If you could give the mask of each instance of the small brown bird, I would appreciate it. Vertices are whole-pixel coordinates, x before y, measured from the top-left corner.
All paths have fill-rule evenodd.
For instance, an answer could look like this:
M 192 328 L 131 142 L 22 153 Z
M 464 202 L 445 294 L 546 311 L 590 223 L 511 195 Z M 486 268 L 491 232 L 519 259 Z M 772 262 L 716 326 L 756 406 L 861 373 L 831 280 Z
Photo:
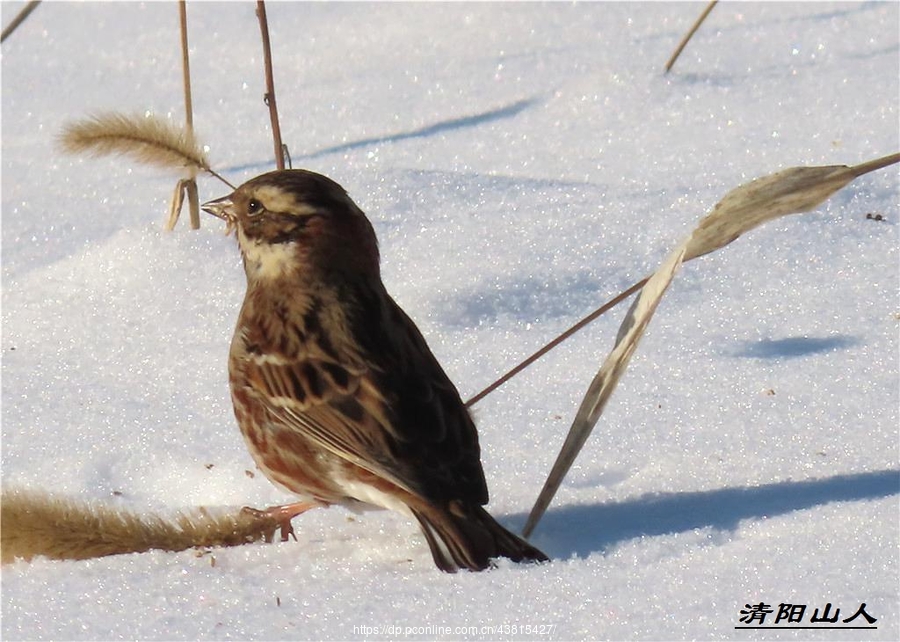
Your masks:
M 243 184 L 230 195 L 204 204 L 202 209 L 226 221 L 229 230 L 235 229 L 247 277 L 247 290 L 231 346 L 229 361 L 230 384 L 237 423 L 258 466 L 273 483 L 302 498 L 301 502 L 267 510 L 283 524 L 282 537 L 286 539 L 292 517 L 314 506 L 385 507 L 414 517 L 419 522 L 438 568 L 450 572 L 463 568 L 483 571 L 494 557 L 546 561 L 547 556 L 497 523 L 482 507 L 488 500 L 476 428 L 456 389 L 438 363 L 415 324 L 391 298 L 381 281 L 377 240 L 371 223 L 339 184 L 324 176 L 304 170 L 282 170 L 261 175 Z

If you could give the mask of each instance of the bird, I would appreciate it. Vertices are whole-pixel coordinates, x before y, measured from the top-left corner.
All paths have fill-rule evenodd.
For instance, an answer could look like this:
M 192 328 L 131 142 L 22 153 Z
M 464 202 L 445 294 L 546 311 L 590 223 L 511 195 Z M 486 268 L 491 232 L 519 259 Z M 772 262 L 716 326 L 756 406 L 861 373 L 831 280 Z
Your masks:
M 499 556 L 518 562 L 548 562 L 546 554 L 502 526 L 485 509 L 489 496 L 481 460 L 477 429 L 456 388 L 438 362 L 416 325 L 387 292 L 381 277 L 379 248 L 373 225 L 340 184 L 325 176 L 302 168 L 268 172 L 243 183 L 229 195 L 204 203 L 201 208 L 226 222 L 226 233 L 235 232 L 246 277 L 246 290 L 228 355 L 229 383 L 236 421 L 257 467 L 272 482 L 299 500 L 264 511 L 282 526 L 282 539 L 287 539 L 293 517 L 315 507 L 338 505 L 353 509 L 383 508 L 398 512 L 418 521 L 437 567 L 445 572 L 480 571 L 495 566 Z

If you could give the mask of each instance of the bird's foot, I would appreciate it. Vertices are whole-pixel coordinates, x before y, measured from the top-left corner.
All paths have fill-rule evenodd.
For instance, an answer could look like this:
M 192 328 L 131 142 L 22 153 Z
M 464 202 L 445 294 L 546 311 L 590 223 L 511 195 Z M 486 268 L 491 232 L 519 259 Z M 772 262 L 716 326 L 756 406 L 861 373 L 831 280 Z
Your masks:
M 259 519 L 270 519 L 276 522 L 275 526 L 264 534 L 264 538 L 267 543 L 273 542 L 276 530 L 280 530 L 281 535 L 280 541 L 285 542 L 291 537 L 297 540 L 291 521 L 295 517 L 313 508 L 325 506 L 328 505 L 314 500 L 270 507 L 262 510 L 244 506 L 241 511 Z

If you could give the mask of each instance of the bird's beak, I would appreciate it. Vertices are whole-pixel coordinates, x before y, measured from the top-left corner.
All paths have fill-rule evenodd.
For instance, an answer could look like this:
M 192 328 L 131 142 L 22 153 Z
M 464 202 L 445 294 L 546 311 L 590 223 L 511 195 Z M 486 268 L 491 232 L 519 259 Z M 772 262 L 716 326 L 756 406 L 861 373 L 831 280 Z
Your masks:
M 226 228 L 225 233 L 227 237 L 235 228 L 236 219 L 232 210 L 233 202 L 230 194 L 227 196 L 207 202 L 201 205 L 201 208 L 208 213 L 220 218 L 226 222 Z
M 231 209 L 233 202 L 230 195 L 214 200 L 209 201 L 201 205 L 201 208 L 208 213 L 213 215 L 221 219 L 228 221 L 233 218 L 233 215 Z

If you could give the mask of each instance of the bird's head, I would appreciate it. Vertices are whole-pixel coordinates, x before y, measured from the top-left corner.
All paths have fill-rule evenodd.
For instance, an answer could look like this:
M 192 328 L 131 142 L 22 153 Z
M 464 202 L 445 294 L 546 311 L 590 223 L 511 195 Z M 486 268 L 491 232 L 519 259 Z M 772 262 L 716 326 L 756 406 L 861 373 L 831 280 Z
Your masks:
M 229 230 L 235 230 L 249 280 L 270 280 L 315 270 L 319 273 L 360 274 L 379 276 L 379 257 L 376 237 L 371 223 L 339 184 L 322 175 L 304 170 L 280 170 L 261 175 L 246 182 L 229 195 L 203 204 L 205 211 L 226 221 Z

